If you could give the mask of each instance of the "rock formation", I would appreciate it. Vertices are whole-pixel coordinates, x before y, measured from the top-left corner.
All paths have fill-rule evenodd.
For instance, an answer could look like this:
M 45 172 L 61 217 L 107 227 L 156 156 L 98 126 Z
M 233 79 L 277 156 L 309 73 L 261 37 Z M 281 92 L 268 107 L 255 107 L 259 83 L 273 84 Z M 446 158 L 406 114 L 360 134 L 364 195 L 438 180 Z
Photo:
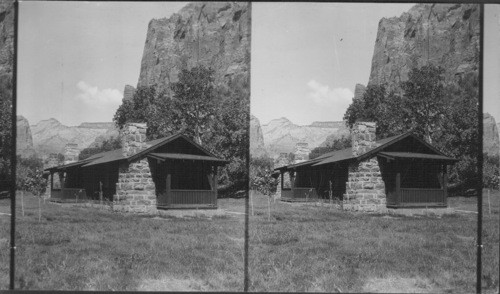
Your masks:
M 399 17 L 385 18 L 381 19 L 379 23 L 370 76 L 368 85 L 386 83 L 389 88 L 395 88 L 400 81 L 407 80 L 410 69 L 414 67 L 420 67 L 428 63 L 439 65 L 445 69 L 445 77 L 447 81 L 453 81 L 457 75 L 478 70 L 480 24 L 479 19 L 479 4 L 418 4 Z
M 267 155 L 264 144 L 264 140 L 261 127 L 259 121 L 255 116 L 251 115 L 250 124 L 250 155 L 253 157 L 259 157 L 265 155 Z
M 26 158 L 36 154 L 33 145 L 33 140 L 29 123 L 27 119 L 22 116 L 17 116 L 17 123 L 16 121 L 17 126 L 16 149 L 16 154 Z
M 51 153 L 64 153 L 64 147 L 69 143 L 77 144 L 80 151 L 85 148 L 89 147 L 97 138 L 106 139 L 106 134 L 113 134 L 116 138 L 118 133 L 113 123 L 83 123 L 78 126 L 65 126 L 52 117 L 51 119 L 41 121 L 31 127 L 34 148 L 41 157 L 45 158 Z
M 494 117 L 493 117 L 488 113 L 483 113 L 483 151 L 489 155 L 500 155 L 499 131 Z
M 349 134 L 349 131 L 343 122 L 315 122 L 310 125 L 302 126 L 296 125 L 286 118 L 282 118 L 273 120 L 267 124 L 262 126 L 262 130 L 266 149 L 270 156 L 276 157 L 281 153 L 289 153 L 294 152 L 296 144 L 300 142 L 307 142 L 310 149 L 317 147 L 326 140 L 327 137 L 339 138 Z
M 130 100 L 132 100 L 136 90 L 133 86 L 129 85 L 125 85 L 123 97 L 123 101 Z
M 311 150 L 308 145 L 310 145 L 306 142 L 300 142 L 296 144 L 294 151 L 294 161 L 295 163 L 299 163 L 304 161 L 309 160 L 309 154 L 311 151 Z
M 209 2 L 205 3 L 191 3 L 169 18 L 156 19 L 150 20 L 142 59 L 138 87 L 156 85 L 170 93 L 170 84 L 178 80 L 178 75 L 182 69 L 189 69 L 199 64 L 214 69 L 215 73 L 215 82 L 237 90 L 237 92 L 245 91 L 243 97 L 248 97 L 249 90 L 250 44 L 250 32 L 251 28 L 249 4 L 238 2 Z
M 363 97 L 363 96 L 366 91 L 366 86 L 365 86 L 361 84 L 356 84 L 354 92 L 354 95 L 353 100 L 359 99 Z

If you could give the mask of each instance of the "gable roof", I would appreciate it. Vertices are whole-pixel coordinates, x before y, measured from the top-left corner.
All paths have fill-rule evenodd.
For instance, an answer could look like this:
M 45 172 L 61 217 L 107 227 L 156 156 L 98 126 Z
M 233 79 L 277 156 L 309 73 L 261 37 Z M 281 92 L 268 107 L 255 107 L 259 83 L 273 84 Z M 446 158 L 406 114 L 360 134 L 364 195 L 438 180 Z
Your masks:
M 185 140 L 205 154 L 204 157 L 211 158 L 213 162 L 215 158 L 217 161 L 226 163 L 227 161 L 217 157 L 205 148 L 190 139 L 182 133 L 176 133 L 176 134 L 162 138 L 146 142 L 149 147 L 133 155 L 127 157 L 123 155 L 122 148 L 95 154 L 83 160 L 67 164 L 45 169 L 45 170 L 50 171 L 64 170 L 73 167 L 84 167 L 95 166 L 101 164 L 125 160 L 129 162 L 144 156 L 162 146 L 179 138 L 181 138 Z
M 274 170 L 281 170 L 294 169 L 298 167 L 311 166 L 318 166 L 346 161 L 354 160 L 361 161 L 374 156 L 376 154 L 386 154 L 386 156 L 391 156 L 395 158 L 423 158 L 448 162 L 453 162 L 458 160 L 447 156 L 443 153 L 417 136 L 412 131 L 398 135 L 393 136 L 380 140 L 376 141 L 378 146 L 359 156 L 354 156 L 352 153 L 352 147 L 340 150 L 332 151 L 324 154 L 314 159 L 290 165 L 277 168 Z M 436 154 L 429 154 L 406 152 L 380 152 L 384 149 L 408 137 L 412 137 Z

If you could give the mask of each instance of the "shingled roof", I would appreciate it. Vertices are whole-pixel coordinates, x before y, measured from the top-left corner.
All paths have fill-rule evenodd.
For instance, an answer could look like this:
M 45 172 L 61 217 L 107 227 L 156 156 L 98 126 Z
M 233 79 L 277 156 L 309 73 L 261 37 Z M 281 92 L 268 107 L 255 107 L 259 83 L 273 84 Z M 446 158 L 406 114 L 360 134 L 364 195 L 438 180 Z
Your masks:
M 206 155 L 204 156 L 199 156 L 198 160 L 204 160 L 216 161 L 226 163 L 227 161 L 219 158 L 203 147 L 190 139 L 181 133 L 178 133 L 173 135 L 166 137 L 146 142 L 149 147 L 137 153 L 127 157 L 123 155 L 123 152 L 121 148 L 92 155 L 88 158 L 79 161 L 45 169 L 45 171 L 55 172 L 56 171 L 63 171 L 68 168 L 79 167 L 86 167 L 124 160 L 131 161 L 149 154 L 156 154 L 151 152 L 160 147 L 178 138 L 182 138 L 198 148 Z M 164 158 L 169 158 L 171 153 L 162 153 Z M 182 159 L 177 155 L 175 155 L 170 158 Z
M 295 169 L 299 167 L 312 166 L 318 166 L 352 160 L 362 161 L 375 155 L 380 155 L 391 158 L 414 158 L 434 160 L 449 162 L 457 161 L 458 160 L 447 156 L 437 149 L 419 138 L 413 132 L 409 132 L 376 141 L 378 146 L 367 152 L 358 156 L 354 156 L 351 147 L 344 149 L 326 153 L 316 158 L 306 161 L 277 168 L 274 170 L 281 170 Z M 408 137 L 412 137 L 433 151 L 435 154 L 430 154 L 407 152 L 381 152 L 386 148 Z

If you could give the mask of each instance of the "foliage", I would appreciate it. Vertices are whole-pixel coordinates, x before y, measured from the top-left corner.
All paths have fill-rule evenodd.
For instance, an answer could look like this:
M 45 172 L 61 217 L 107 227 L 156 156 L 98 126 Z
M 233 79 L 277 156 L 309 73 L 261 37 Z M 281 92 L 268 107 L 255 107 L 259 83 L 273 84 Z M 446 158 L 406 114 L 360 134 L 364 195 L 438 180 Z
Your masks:
M 170 98 L 166 92 L 158 92 L 155 86 L 139 87 L 130 101 L 125 101 L 118 109 L 114 117 L 115 122 L 120 129 L 126 122 L 146 122 L 148 126 L 147 139 L 155 139 L 181 132 L 201 144 L 213 153 L 230 161 L 230 163 L 222 168 L 219 179 L 220 189 L 223 193 L 246 189 L 248 185 L 246 165 L 248 146 L 249 99 L 245 89 L 249 88 L 249 84 L 223 86 L 214 84 L 214 73 L 213 69 L 197 66 L 189 70 L 184 69 L 180 72 L 178 82 L 172 84 L 171 89 L 173 94 Z
M 42 195 L 46 189 L 47 181 L 43 176 L 43 161 L 39 158 L 34 155 L 28 158 L 24 158 L 18 155 L 17 157 L 16 176 L 16 189 L 21 190 L 28 191 L 38 196 Z
M 311 151 L 309 155 L 309 159 L 313 159 L 318 157 L 326 153 L 334 151 L 341 150 L 351 147 L 352 141 L 351 143 L 351 138 L 348 136 L 342 136 L 341 138 L 337 138 L 332 142 L 326 146 L 322 147 L 317 147 L 311 150 Z
M 8 180 L 10 173 L 10 160 L 14 148 L 11 146 L 12 136 L 12 87 L 11 80 L 4 76 L 0 76 L 0 180 Z
M 444 70 L 440 67 L 431 64 L 418 68 L 414 68 L 409 72 L 407 81 L 400 82 L 397 88 L 391 91 L 387 91 L 385 85 L 369 85 L 362 98 L 354 100 L 347 110 L 344 116 L 347 125 L 352 126 L 356 120 L 362 119 L 377 122 L 377 138 L 382 138 L 403 133 L 411 130 L 446 154 L 461 160 L 450 168 L 450 182 L 457 192 L 461 192 L 471 188 L 478 182 L 477 174 L 478 134 L 477 116 L 478 102 L 478 74 L 473 72 L 457 77 L 455 81 L 445 82 L 444 77 Z
M 500 173 L 499 174 L 500 159 L 498 155 L 489 155 L 485 152 L 483 155 L 483 188 L 499 189 L 499 185 Z
M 179 81 L 170 85 L 173 92 L 172 104 L 174 111 L 175 120 L 179 122 L 182 127 L 197 143 L 201 144 L 203 135 L 210 131 L 210 126 L 216 114 L 215 100 L 214 75 L 214 70 L 199 65 L 189 70 L 183 69 L 178 77 Z
M 253 158 L 252 156 L 250 159 L 250 189 L 258 191 L 263 194 L 269 196 L 276 192 L 277 185 L 277 181 L 273 176 L 272 178 L 274 164 L 272 159 L 263 155 L 262 157 Z
M 110 151 L 121 148 L 121 142 L 119 138 L 116 138 L 112 137 L 108 139 L 103 141 L 102 144 L 97 147 L 89 147 L 82 150 L 79 155 L 79 160 L 82 160 L 99 153 L 107 151 Z

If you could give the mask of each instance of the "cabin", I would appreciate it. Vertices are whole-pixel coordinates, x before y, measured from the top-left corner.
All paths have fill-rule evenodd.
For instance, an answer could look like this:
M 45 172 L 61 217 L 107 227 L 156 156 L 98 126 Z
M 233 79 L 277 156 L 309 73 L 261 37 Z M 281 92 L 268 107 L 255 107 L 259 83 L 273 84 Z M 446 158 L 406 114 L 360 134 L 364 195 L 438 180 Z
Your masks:
M 372 122 L 356 122 L 351 132 L 352 140 L 352 148 L 330 152 L 310 160 L 276 168 L 275 171 L 279 171 L 281 180 L 281 201 L 317 201 L 321 199 L 340 199 L 344 210 L 372 211 L 380 211 L 388 208 L 447 207 L 447 166 L 454 164 L 457 160 L 446 155 L 411 132 L 387 138 L 377 141 L 375 136 L 376 124 Z M 284 182 L 285 175 L 289 177 L 290 183 L 287 188 Z
M 157 209 L 200 209 L 217 208 L 217 190 L 218 168 L 229 162 L 219 158 L 181 133 L 150 141 L 146 141 L 146 123 L 129 123 L 124 126 L 120 133 L 122 148 L 115 150 L 96 154 L 86 159 L 68 163 L 46 169 L 50 174 L 50 187 L 51 199 L 58 201 L 75 200 L 106 199 L 113 202 L 113 209 L 118 211 L 133 212 L 153 212 Z M 60 183 L 59 187 L 54 186 L 54 177 L 58 177 Z

